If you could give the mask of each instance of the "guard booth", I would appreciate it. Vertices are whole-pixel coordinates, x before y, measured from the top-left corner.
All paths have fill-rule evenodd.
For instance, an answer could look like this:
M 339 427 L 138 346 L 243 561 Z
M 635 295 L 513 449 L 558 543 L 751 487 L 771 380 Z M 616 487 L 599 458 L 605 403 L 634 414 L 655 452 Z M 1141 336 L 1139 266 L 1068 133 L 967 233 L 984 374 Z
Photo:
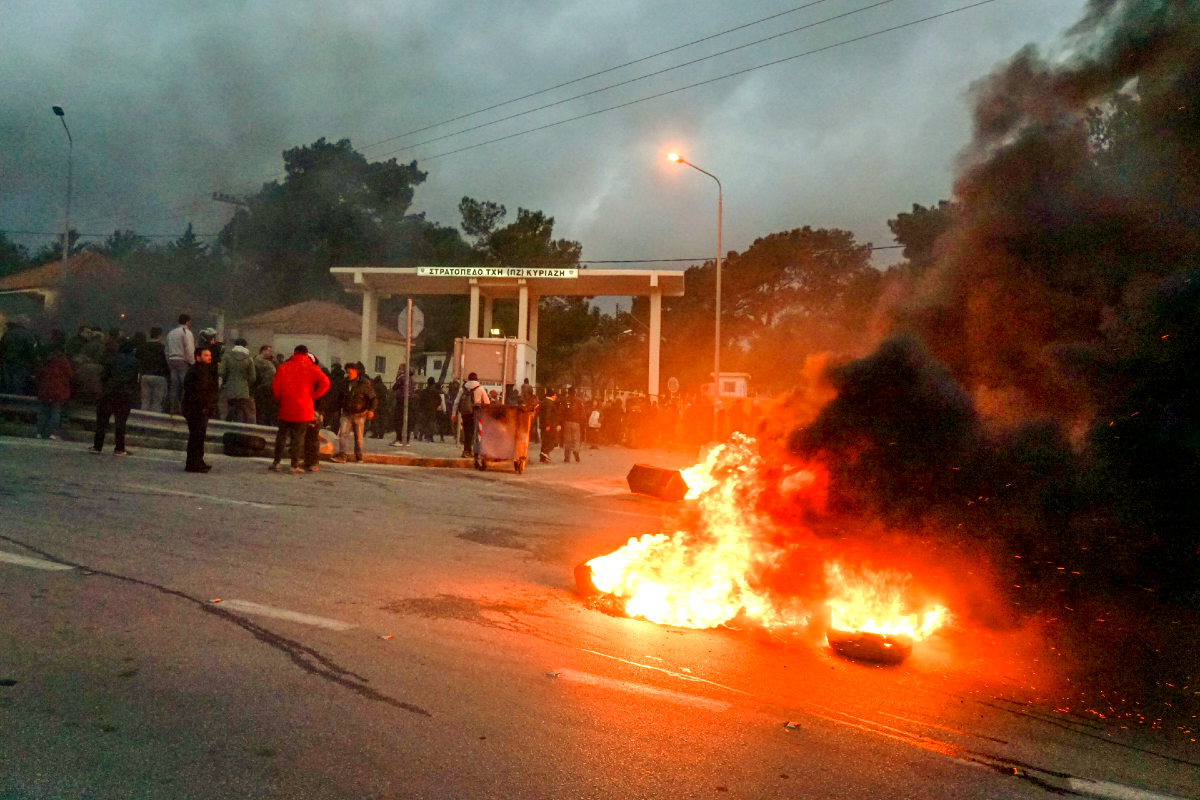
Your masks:
M 500 383 L 522 384 L 525 378 L 537 385 L 538 301 L 542 296 L 648 296 L 650 303 L 647 394 L 652 397 L 660 395 L 661 297 L 684 295 L 683 271 L 649 270 L 603 270 L 567 268 L 495 267 L 381 267 L 365 265 L 331 268 L 330 272 L 347 291 L 362 294 L 363 353 L 360 359 L 368 364 L 378 322 L 378 299 L 430 295 L 465 295 L 470 297 L 469 325 L 464 337 L 456 341 L 453 366 L 455 376 L 464 376 L 468 373 L 494 374 Z M 506 339 L 491 336 L 494 300 L 516 298 L 518 307 L 518 336 Z M 486 365 L 486 370 L 469 368 L 469 364 Z

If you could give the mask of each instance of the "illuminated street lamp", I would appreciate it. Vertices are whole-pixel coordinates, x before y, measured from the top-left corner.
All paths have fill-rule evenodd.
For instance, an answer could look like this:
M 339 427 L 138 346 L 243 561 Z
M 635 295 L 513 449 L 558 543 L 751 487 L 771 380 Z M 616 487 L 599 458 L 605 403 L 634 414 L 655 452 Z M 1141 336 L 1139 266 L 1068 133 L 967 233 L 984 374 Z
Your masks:
M 64 235 L 62 259 L 63 274 L 65 278 L 69 251 L 69 234 L 70 230 L 69 219 L 72 183 L 73 140 L 65 120 L 65 113 L 62 107 L 53 105 L 52 109 L 54 114 L 59 117 L 68 136 L 69 146 L 66 206 L 64 225 Z
M 676 153 L 670 153 L 667 158 L 674 162 L 686 165 L 710 177 L 718 184 L 717 248 L 716 259 L 715 304 L 715 330 L 714 363 L 713 371 L 714 377 L 714 437 L 717 433 L 716 426 L 716 416 L 720 401 L 720 361 L 721 339 L 720 331 L 721 317 L 721 283 L 722 249 L 721 243 L 722 227 L 722 206 L 723 202 L 721 181 L 712 174 L 687 161 Z

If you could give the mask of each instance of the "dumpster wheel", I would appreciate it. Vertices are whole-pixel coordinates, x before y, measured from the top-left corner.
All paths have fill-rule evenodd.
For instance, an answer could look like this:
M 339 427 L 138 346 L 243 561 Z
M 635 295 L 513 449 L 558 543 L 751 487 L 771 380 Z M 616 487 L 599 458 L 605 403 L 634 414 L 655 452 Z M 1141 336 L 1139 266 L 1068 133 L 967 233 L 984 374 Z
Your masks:
M 477 470 L 482 471 L 486 471 L 486 462 L 483 458 L 476 456 L 474 459 L 474 465 Z
M 520 458 L 514 461 L 514 466 L 516 474 L 522 474 L 525 466 L 526 460 L 525 458 Z

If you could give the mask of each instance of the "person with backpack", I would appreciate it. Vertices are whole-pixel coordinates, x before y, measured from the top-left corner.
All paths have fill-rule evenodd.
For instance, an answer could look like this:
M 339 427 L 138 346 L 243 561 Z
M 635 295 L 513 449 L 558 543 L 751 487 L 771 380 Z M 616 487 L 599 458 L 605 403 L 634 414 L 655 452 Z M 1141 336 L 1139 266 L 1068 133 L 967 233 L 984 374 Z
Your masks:
M 331 460 L 336 463 L 346 463 L 351 433 L 354 439 L 354 462 L 363 462 L 363 450 L 364 428 L 367 420 L 374 418 L 378 401 L 372 381 L 366 376 L 362 363 L 351 363 L 345 367 L 345 379 L 346 383 L 341 396 L 341 402 L 337 452 Z
M 463 436 L 463 458 L 472 458 L 474 454 L 474 446 L 476 429 L 475 420 L 475 406 L 480 405 L 489 405 L 491 401 L 486 391 L 478 380 L 477 374 L 473 372 L 468 375 L 468 379 L 462 386 L 454 403 L 455 415 L 459 420 Z

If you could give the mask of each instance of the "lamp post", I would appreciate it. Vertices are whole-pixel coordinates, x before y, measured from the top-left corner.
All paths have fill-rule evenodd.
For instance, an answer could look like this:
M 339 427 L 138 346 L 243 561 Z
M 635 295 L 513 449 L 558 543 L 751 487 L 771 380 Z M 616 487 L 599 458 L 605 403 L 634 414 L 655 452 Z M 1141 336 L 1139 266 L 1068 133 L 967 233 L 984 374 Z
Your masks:
M 717 427 L 717 417 L 720 401 L 721 301 L 721 283 L 722 249 L 721 241 L 722 229 L 722 217 L 723 195 L 721 183 L 716 176 L 689 162 L 676 153 L 672 153 L 667 156 L 671 161 L 689 166 L 710 177 L 717 183 L 718 189 L 717 241 L 715 293 L 715 334 L 713 375 L 714 373 L 714 437 L 719 434 Z
M 62 107 L 53 105 L 52 109 L 55 115 L 59 117 L 68 136 L 69 146 L 66 206 L 64 222 L 64 234 L 62 260 L 63 275 L 65 279 L 69 252 L 69 234 L 70 230 L 69 219 L 72 185 L 73 140 L 65 120 L 65 113 Z

